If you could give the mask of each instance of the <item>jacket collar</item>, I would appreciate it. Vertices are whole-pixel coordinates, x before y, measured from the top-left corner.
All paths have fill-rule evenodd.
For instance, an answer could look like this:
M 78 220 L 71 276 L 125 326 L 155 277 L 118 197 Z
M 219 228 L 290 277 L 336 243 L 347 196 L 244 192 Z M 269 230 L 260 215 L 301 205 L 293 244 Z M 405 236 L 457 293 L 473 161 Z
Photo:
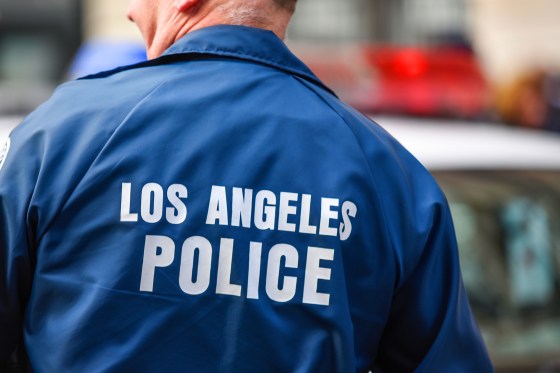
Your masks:
M 114 70 L 85 77 L 85 79 L 97 78 L 107 76 L 117 72 L 143 66 L 166 64 L 170 61 L 185 60 L 202 55 L 214 55 L 251 61 L 276 68 L 301 77 L 321 87 L 334 94 L 331 90 L 322 83 L 305 64 L 294 55 L 283 42 L 271 31 L 244 26 L 224 25 L 217 25 L 192 31 L 177 41 L 158 58 L 134 65 L 120 68 Z

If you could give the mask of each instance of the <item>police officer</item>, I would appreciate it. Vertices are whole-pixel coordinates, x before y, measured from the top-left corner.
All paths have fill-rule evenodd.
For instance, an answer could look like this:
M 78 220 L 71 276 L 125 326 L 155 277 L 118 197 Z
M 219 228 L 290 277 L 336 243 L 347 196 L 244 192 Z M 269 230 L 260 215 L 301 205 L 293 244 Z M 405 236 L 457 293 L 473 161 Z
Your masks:
M 450 214 L 444 196 L 427 171 L 383 129 L 338 100 L 282 42 L 296 0 L 132 0 L 128 14 L 144 35 L 150 60 L 67 83 L 13 131 L 0 160 L 0 361 L 8 361 L 18 344 L 27 354 L 30 368 L 36 372 L 405 372 L 486 372 L 493 371 L 464 293 Z

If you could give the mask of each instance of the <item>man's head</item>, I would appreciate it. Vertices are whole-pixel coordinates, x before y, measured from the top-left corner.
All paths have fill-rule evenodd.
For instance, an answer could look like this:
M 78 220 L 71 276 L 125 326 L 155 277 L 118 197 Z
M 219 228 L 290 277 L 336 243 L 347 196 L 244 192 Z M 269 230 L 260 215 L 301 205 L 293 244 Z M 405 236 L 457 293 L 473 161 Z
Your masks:
M 142 34 L 145 41 L 149 58 L 154 58 L 160 55 L 177 40 L 189 32 L 205 27 L 221 24 L 227 24 L 251 26 L 270 30 L 276 33 L 279 37 L 283 38 L 292 15 L 295 9 L 296 0 L 131 0 L 127 14 L 129 19 L 136 23 Z

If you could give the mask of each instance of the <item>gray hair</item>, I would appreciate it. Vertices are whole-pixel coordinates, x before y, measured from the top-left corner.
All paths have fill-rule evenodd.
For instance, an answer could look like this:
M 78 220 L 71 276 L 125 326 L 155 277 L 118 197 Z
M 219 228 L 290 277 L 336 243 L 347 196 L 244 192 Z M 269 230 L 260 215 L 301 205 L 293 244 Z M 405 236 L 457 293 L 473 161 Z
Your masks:
M 296 1 L 298 0 L 273 0 L 274 2 L 275 3 L 282 8 L 287 10 L 291 12 L 293 12 L 295 11 Z
M 273 0 L 269 2 L 258 0 L 241 0 L 236 2 L 220 1 L 217 10 L 223 15 L 224 19 L 227 19 L 230 23 L 235 24 L 258 27 L 267 26 L 270 22 L 270 14 L 267 6 L 274 6 L 293 13 L 295 9 L 296 0 Z M 265 6 L 257 6 L 259 3 L 263 5 L 269 4 Z

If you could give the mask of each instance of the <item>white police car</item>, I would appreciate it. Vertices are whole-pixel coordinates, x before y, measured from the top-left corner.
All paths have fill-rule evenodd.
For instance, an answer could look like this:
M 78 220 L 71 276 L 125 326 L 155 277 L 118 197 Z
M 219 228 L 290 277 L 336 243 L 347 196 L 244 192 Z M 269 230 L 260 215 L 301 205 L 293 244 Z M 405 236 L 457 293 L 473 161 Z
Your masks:
M 375 117 L 374 119 L 390 132 L 432 172 L 445 192 L 450 203 L 458 237 L 462 271 L 471 303 L 498 372 L 560 372 L 560 134 L 526 130 L 492 124 L 485 124 L 413 119 Z

